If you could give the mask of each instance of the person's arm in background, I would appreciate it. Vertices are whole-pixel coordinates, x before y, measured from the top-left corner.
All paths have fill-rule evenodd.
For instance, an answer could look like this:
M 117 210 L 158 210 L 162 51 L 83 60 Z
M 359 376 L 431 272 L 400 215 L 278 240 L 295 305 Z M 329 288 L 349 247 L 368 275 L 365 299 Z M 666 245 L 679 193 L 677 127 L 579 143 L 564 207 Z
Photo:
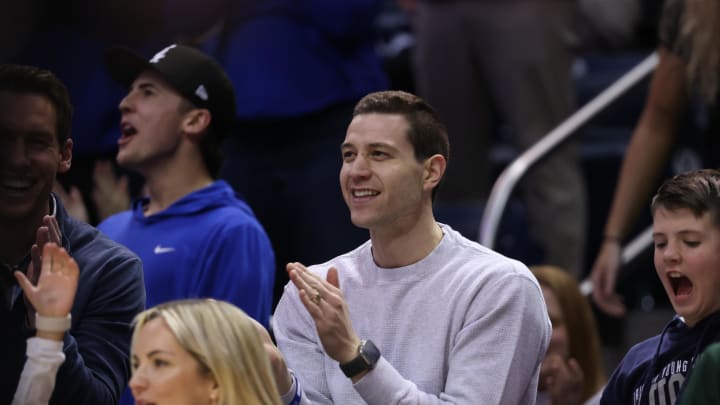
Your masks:
M 664 47 L 658 49 L 659 63 L 652 77 L 649 94 L 640 121 L 634 131 L 623 162 L 610 213 L 605 226 L 603 242 L 592 269 L 591 277 L 593 284 L 593 299 L 600 309 L 613 316 L 622 316 L 625 312 L 625 307 L 615 289 L 616 280 L 620 265 L 621 251 L 621 243 L 626 237 L 641 209 L 648 205 L 648 199 L 660 173 L 666 162 L 676 138 L 676 128 L 686 103 L 686 91 L 685 64 L 681 58 Z
M 49 243 L 44 246 L 43 253 L 44 258 L 40 275 L 36 286 L 20 271 L 15 272 L 15 276 L 25 295 L 40 316 L 60 321 L 68 319 L 77 288 L 79 270 L 77 265 L 64 249 L 53 243 Z M 36 336 L 28 339 L 27 357 L 12 404 L 17 405 L 40 405 L 47 404 L 54 389 L 57 372 L 65 357 L 62 350 L 65 331 L 41 324 L 36 324 L 37 329 Z

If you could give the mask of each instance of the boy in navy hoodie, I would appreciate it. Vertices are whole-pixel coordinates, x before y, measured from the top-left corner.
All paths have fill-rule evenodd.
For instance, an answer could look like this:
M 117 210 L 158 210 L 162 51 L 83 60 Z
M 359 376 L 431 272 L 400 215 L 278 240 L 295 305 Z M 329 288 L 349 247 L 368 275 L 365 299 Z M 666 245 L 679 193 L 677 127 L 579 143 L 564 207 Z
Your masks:
M 677 314 L 659 335 L 642 342 L 631 348 L 612 375 L 602 396 L 601 404 L 663 404 L 674 405 L 681 396 L 685 380 L 697 357 L 709 343 L 720 341 L 720 171 L 706 169 L 681 174 L 669 179 L 660 187 L 651 204 L 653 219 L 654 261 L 656 271 Z

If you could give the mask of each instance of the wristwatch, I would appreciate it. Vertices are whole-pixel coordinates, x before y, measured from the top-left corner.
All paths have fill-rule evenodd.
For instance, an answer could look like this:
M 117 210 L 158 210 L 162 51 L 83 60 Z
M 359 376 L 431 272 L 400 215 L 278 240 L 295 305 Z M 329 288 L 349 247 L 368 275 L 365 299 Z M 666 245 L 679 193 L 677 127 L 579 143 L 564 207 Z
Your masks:
M 36 330 L 40 331 L 49 332 L 65 332 L 71 328 L 71 314 L 69 313 L 64 317 L 50 317 L 42 316 L 36 312 L 35 315 L 35 326 Z
M 365 371 L 372 370 L 375 366 L 381 355 L 379 350 L 371 340 L 362 340 L 358 348 L 358 356 L 349 362 L 345 363 L 339 365 L 344 374 L 349 378 L 351 378 Z

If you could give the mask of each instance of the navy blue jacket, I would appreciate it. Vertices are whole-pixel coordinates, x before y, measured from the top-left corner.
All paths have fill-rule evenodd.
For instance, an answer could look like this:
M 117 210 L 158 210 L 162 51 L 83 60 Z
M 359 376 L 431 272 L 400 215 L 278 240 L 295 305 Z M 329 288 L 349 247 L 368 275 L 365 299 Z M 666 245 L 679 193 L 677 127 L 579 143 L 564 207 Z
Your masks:
M 705 318 L 691 329 L 677 316 L 666 326 L 662 334 L 655 336 L 640 343 L 631 348 L 611 376 L 601 398 L 601 405 L 620 405 L 661 404 L 674 405 L 681 395 L 685 380 L 697 357 L 710 343 L 720 341 L 720 313 L 715 313 Z
M 63 246 L 76 261 L 80 269 L 78 287 L 72 311 L 72 328 L 65 336 L 63 350 L 67 358 L 58 371 L 56 383 L 50 404 L 113 404 L 118 402 L 120 394 L 127 384 L 130 375 L 129 358 L 131 331 L 130 325 L 135 315 L 145 308 L 145 295 L 141 260 L 126 248 L 112 241 L 93 227 L 70 217 L 56 198 L 56 217 L 62 233 Z M 16 298 L 10 312 L 3 306 L 0 313 L 0 404 L 10 404 L 25 361 L 26 339 L 36 332 L 28 326 L 26 304 L 18 286 L 14 286 Z

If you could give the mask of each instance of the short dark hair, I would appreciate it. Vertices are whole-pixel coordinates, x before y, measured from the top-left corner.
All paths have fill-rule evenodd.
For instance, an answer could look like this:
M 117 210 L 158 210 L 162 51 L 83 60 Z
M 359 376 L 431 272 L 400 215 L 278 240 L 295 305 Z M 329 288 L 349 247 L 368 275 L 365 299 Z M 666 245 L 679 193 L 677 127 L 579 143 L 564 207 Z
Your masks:
M 70 136 L 73 110 L 69 94 L 65 86 L 53 73 L 48 70 L 28 65 L 0 64 L 0 91 L 7 91 L 19 93 L 32 93 L 47 97 L 55 107 L 56 115 L 56 134 L 59 144 L 62 145 Z
M 417 160 L 421 161 L 436 154 L 440 154 L 449 162 L 450 149 L 447 130 L 436 111 L 423 99 L 413 94 L 402 91 L 381 91 L 368 94 L 357 103 L 353 112 L 353 117 L 363 114 L 377 113 L 384 114 L 398 114 L 404 117 L 408 124 L 408 139 L 414 149 L 414 154 Z M 433 191 L 433 198 L 436 193 L 437 187 Z
M 691 210 L 697 218 L 709 211 L 715 224 L 720 226 L 720 171 L 715 169 L 702 169 L 676 175 L 662 184 L 653 198 L 651 205 L 651 210 L 653 214 L 661 207 L 670 210 L 675 210 L 685 208 Z

